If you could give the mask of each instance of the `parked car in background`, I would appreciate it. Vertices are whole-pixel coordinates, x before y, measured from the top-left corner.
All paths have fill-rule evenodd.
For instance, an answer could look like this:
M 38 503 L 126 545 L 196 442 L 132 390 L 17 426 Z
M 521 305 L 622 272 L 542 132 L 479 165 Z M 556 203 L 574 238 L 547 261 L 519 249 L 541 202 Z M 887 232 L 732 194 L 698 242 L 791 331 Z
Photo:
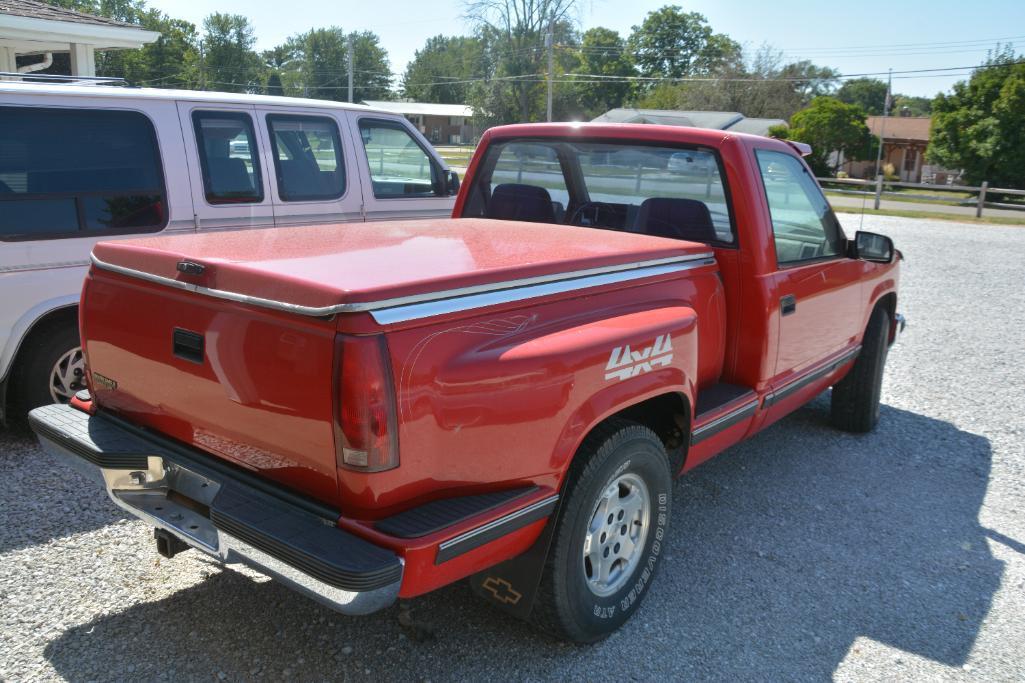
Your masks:
M 23 409 L 70 398 L 83 384 L 83 360 L 78 341 L 77 306 L 90 251 L 99 239 L 158 233 L 171 234 L 450 215 L 458 181 L 420 133 L 401 116 L 358 105 L 292 98 L 72 84 L 0 82 L 0 416 L 11 399 Z
M 705 176 L 712 173 L 714 169 L 709 165 L 707 155 L 689 152 L 678 152 L 670 155 L 667 164 L 667 170 L 673 173 L 680 174 Z

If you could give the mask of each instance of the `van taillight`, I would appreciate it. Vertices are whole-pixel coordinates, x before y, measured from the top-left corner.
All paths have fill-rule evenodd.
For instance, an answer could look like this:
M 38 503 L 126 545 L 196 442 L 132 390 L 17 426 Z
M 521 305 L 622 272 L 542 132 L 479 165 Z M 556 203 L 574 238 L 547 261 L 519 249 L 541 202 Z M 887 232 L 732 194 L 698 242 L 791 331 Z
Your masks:
M 336 445 L 338 466 L 371 473 L 393 468 L 399 465 L 394 391 L 384 336 L 370 336 L 364 337 L 342 336 L 340 347 L 341 360 L 340 381 L 339 436 Z

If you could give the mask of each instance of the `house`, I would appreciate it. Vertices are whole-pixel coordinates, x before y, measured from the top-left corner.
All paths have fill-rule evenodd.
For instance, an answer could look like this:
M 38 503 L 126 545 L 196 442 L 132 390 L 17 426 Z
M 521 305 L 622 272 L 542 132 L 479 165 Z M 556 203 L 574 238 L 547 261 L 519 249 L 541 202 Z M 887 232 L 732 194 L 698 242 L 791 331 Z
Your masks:
M 924 154 L 929 141 L 931 117 L 894 116 L 868 116 L 866 123 L 871 133 L 883 141 L 883 151 L 880 168 L 892 163 L 895 173 L 901 181 L 916 183 L 922 182 L 924 163 Z M 847 171 L 851 177 L 871 179 L 876 171 L 875 159 L 847 163 Z
M 0 0 L 0 72 L 15 72 L 28 73 L 50 68 L 54 62 L 54 55 L 67 54 L 71 63 L 68 75 L 90 77 L 96 75 L 95 51 L 137 49 L 157 40 L 161 34 L 134 25 L 107 18 L 63 8 L 32 0 Z
M 362 101 L 363 104 L 379 109 L 403 115 L 414 124 L 432 144 L 447 144 L 451 145 L 472 144 L 478 134 L 471 123 L 473 108 L 466 105 L 425 103 L 405 101 Z
M 593 120 L 598 123 L 637 123 L 680 126 L 725 130 L 767 136 L 770 128 L 777 125 L 787 126 L 787 122 L 781 119 L 749 118 L 737 112 L 694 111 L 618 108 L 609 111 Z

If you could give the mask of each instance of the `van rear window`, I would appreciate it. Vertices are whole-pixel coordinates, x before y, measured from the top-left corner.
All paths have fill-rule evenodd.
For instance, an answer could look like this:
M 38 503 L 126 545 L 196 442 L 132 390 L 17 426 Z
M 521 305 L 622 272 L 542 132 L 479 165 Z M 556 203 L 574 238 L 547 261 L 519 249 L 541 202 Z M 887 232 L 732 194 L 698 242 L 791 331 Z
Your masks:
M 167 223 L 166 194 L 155 132 L 148 118 L 138 112 L 0 106 L 0 240 L 46 239 L 158 231 Z

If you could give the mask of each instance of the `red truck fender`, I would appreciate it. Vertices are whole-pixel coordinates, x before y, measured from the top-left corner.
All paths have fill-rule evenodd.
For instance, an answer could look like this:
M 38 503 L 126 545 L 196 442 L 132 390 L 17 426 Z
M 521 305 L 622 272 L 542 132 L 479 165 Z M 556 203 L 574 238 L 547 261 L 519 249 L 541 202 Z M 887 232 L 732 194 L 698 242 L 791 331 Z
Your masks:
M 553 465 L 564 477 L 575 454 L 586 436 L 603 421 L 645 401 L 661 395 L 671 394 L 681 398 L 688 413 L 695 400 L 698 355 L 697 314 L 692 307 L 673 306 L 608 318 L 567 332 L 572 335 L 595 336 L 608 351 L 600 368 L 594 368 L 601 384 L 572 412 L 563 429 L 553 453 Z

